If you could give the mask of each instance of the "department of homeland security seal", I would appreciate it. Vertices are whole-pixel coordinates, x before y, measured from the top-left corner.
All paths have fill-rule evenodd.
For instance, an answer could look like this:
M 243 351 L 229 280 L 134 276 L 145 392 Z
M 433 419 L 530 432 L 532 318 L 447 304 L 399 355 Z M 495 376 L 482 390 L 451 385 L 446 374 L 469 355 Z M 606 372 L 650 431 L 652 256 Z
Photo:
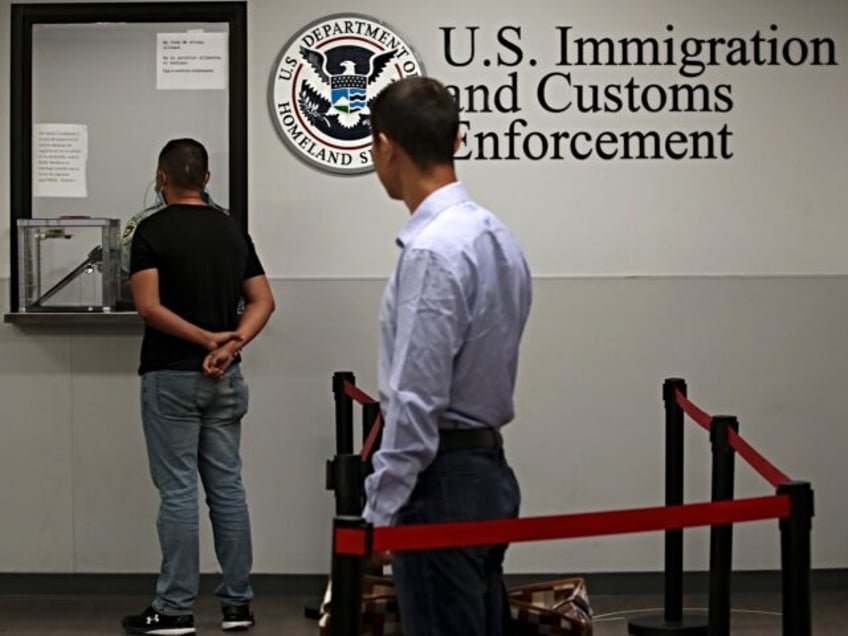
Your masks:
M 316 167 L 331 172 L 349 174 L 367 172 L 373 168 L 371 156 L 370 104 L 379 91 L 392 82 L 405 77 L 423 75 L 423 67 L 411 46 L 391 27 L 370 17 L 357 14 L 337 14 L 322 18 L 301 29 L 284 46 L 276 63 L 271 80 L 270 95 L 272 117 L 281 136 L 294 153 Z

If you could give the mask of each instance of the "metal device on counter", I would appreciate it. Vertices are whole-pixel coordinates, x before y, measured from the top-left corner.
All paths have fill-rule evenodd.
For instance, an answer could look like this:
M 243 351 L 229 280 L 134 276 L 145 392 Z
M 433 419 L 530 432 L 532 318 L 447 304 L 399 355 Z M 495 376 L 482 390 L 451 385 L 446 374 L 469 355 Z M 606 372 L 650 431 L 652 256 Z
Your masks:
M 19 312 L 111 312 L 116 310 L 120 295 L 120 220 L 109 218 L 60 218 L 18 219 Z

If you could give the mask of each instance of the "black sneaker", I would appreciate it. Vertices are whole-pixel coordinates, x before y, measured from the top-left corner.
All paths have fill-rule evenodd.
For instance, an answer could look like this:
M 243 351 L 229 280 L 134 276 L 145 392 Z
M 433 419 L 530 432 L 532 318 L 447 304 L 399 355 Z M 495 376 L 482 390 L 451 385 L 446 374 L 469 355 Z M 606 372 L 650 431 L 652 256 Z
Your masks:
M 222 607 L 222 612 L 223 616 L 221 626 L 224 631 L 246 631 L 255 625 L 255 619 L 249 604 L 243 604 L 235 606 L 226 606 Z
M 127 634 L 135 634 L 167 636 L 179 636 L 195 634 L 193 614 L 177 615 L 165 615 L 158 612 L 152 607 L 148 607 L 140 614 L 125 617 L 122 622 L 122 627 Z

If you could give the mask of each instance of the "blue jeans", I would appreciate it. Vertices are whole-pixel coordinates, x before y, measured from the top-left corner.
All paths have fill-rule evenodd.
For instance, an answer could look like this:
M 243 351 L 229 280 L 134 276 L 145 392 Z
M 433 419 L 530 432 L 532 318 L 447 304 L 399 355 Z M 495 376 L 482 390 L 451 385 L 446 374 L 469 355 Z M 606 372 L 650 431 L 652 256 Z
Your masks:
M 404 636 L 502 636 L 504 615 L 502 567 L 506 545 L 422 551 L 397 552 L 393 556 L 393 569 L 403 628 Z M 397 525 L 510 518 L 518 515 L 520 496 L 517 480 L 505 459 L 502 449 L 442 452 L 420 476 L 409 501 L 398 515 Z
M 153 606 L 158 612 L 168 615 L 191 613 L 198 590 L 199 552 L 197 475 L 201 477 L 212 524 L 216 554 L 223 573 L 223 580 L 215 592 L 223 605 L 236 605 L 250 601 L 254 596 L 248 580 L 252 564 L 251 532 L 245 494 L 241 479 L 240 440 L 241 420 L 247 411 L 248 389 L 237 364 L 229 368 L 218 383 L 199 372 L 153 371 L 142 375 L 141 390 L 142 418 L 152 479 L 161 496 L 157 524 L 162 559 Z

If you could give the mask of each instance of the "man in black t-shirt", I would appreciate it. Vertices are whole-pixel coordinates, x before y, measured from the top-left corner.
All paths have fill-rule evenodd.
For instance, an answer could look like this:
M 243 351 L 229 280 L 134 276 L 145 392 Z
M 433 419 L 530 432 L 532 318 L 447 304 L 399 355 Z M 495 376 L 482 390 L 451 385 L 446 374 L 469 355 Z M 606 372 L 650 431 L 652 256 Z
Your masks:
M 275 306 L 271 291 L 252 242 L 231 217 L 208 205 L 202 195 L 209 177 L 207 152 L 199 142 L 189 139 L 171 140 L 160 153 L 155 182 L 168 207 L 138 224 L 131 247 L 130 281 L 135 307 L 146 324 L 140 360 L 142 418 L 152 478 L 161 498 L 157 524 L 162 560 L 154 601 L 141 614 L 125 617 L 123 627 L 129 634 L 194 634 L 193 607 L 198 585 L 198 525 L 197 474 L 202 479 L 212 522 L 216 554 L 224 577 L 216 592 L 222 606 L 224 630 L 243 630 L 255 624 L 250 605 L 253 595 L 248 579 L 252 563 L 250 527 L 239 454 L 241 420 L 248 408 L 248 390 L 240 371 L 240 350 L 262 330 Z M 244 312 L 238 313 L 241 298 L 245 303 Z

